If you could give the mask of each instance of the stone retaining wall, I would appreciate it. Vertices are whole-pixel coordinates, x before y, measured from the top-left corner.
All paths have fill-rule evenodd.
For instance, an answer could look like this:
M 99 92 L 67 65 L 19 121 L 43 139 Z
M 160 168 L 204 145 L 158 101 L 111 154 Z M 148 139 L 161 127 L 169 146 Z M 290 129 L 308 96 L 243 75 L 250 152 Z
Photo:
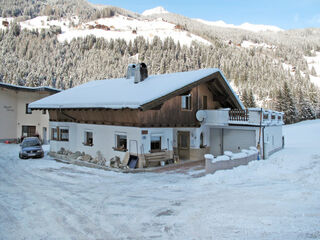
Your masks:
M 249 149 L 251 150 L 244 150 L 243 149 L 241 153 L 236 153 L 234 154 L 230 152 L 225 152 L 225 155 L 217 156 L 215 159 L 214 156 L 210 154 L 206 154 L 205 157 L 205 164 L 206 174 L 212 174 L 220 170 L 226 170 L 243 165 L 247 165 L 250 161 L 257 160 L 258 158 L 258 152 L 256 148 L 253 147 Z

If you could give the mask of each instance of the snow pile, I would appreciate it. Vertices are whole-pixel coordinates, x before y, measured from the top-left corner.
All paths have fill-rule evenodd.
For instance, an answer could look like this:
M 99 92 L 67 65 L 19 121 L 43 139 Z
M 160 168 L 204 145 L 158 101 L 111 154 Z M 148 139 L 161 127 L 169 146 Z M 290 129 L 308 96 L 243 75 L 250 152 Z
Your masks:
M 156 7 L 152 9 L 145 10 L 141 15 L 146 16 L 156 14 L 161 14 L 170 13 L 161 6 L 157 6 L 159 7 Z
M 287 145 L 285 149 L 271 156 L 268 160 L 254 161 L 246 165 L 198 178 L 176 173 L 157 173 L 123 174 L 59 163 L 52 160 L 47 156 L 43 159 L 18 160 L 19 145 L 11 144 L 0 144 L 0 224 L 1 239 L 167 239 L 181 240 L 186 239 L 259 239 L 263 240 L 276 239 L 319 239 L 320 213 L 319 201 L 320 197 L 320 151 L 319 144 L 320 120 L 313 120 L 283 127 Z
M 219 27 L 228 28 L 232 28 L 245 30 L 255 32 L 269 31 L 273 32 L 277 32 L 284 31 L 284 30 L 276 26 L 268 25 L 263 25 L 247 23 L 244 23 L 240 25 L 228 24 L 223 21 L 219 20 L 220 21 L 208 21 L 201 19 L 193 19 L 207 25 Z

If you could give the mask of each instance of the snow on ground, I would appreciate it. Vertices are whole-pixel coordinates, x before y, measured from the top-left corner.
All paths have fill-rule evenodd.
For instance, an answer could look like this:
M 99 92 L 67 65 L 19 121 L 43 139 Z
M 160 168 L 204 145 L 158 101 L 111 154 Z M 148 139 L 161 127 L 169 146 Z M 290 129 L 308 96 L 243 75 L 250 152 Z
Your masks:
M 197 41 L 201 43 L 208 44 L 212 44 L 204 39 L 198 36 L 183 30 L 176 29 L 174 24 L 169 23 L 159 18 L 155 20 L 140 20 L 120 15 L 113 16 L 115 17 L 99 19 L 95 21 L 89 22 L 83 25 L 81 29 L 71 29 L 68 31 L 64 32 L 58 36 L 59 41 L 70 41 L 74 38 L 80 37 L 84 37 L 92 34 L 98 37 L 102 37 L 106 39 L 112 39 L 121 38 L 126 40 L 127 42 L 132 41 L 138 36 L 142 36 L 151 42 L 155 36 L 159 36 L 163 40 L 168 37 L 172 37 L 175 42 L 180 42 L 180 44 L 189 46 L 193 41 Z M 109 27 L 111 30 L 95 29 L 89 29 L 89 26 L 95 26 L 98 24 L 103 25 Z
M 305 58 L 308 64 L 310 70 L 311 70 L 313 66 L 318 76 L 320 76 L 320 52 L 315 52 L 315 56 L 309 57 L 305 56 Z
M 311 75 L 309 75 L 310 81 L 314 84 L 320 88 L 320 77 L 315 76 Z M 282 63 L 283 68 L 286 70 L 290 70 L 290 73 L 293 77 L 295 74 L 295 70 L 292 65 L 284 63 Z M 304 77 L 305 77 L 305 73 L 301 71 L 300 70 L 300 74 Z M 309 68 L 310 66 L 308 62 Z
M 244 23 L 240 25 L 228 24 L 221 20 L 217 21 L 208 21 L 201 19 L 193 19 L 207 25 L 220 27 L 227 28 L 233 28 L 245 30 L 255 32 L 267 31 L 276 32 L 284 31 L 284 30 L 276 26 L 268 25 L 254 24 L 248 23 Z
M 66 41 L 70 42 L 72 39 L 80 37 L 83 38 L 90 35 L 104 38 L 108 40 L 121 38 L 126 40 L 127 42 L 132 41 L 138 36 L 142 36 L 146 39 L 151 42 L 156 35 L 163 40 L 168 37 L 172 37 L 176 43 L 179 41 L 181 45 L 185 45 L 190 46 L 193 40 L 205 44 L 210 45 L 210 42 L 198 36 L 183 30 L 177 29 L 175 24 L 169 23 L 160 18 L 153 20 L 140 20 L 120 15 L 117 15 L 110 18 L 102 18 L 90 22 L 79 24 L 79 19 L 76 15 L 70 18 L 62 18 L 58 20 L 49 20 L 49 16 L 41 16 L 25 21 L 20 22 L 22 29 L 34 30 L 37 29 L 47 29 L 53 26 L 60 26 L 62 33 L 58 35 L 58 40 L 62 42 Z M 109 29 L 101 29 L 102 26 Z M 2 24 L 0 28 L 5 28 Z M 8 20 L 13 21 L 13 18 Z
M 269 45 L 265 43 L 254 43 L 250 41 L 246 41 L 246 40 L 241 43 L 241 47 L 248 48 L 257 48 L 261 47 L 259 48 L 270 49 L 274 49 L 278 48 L 274 45 Z
M 271 156 L 268 160 L 255 161 L 246 166 L 242 166 L 232 170 L 222 171 L 200 178 L 193 178 L 184 174 L 172 173 L 154 173 L 124 174 L 59 163 L 52 160 L 47 156 L 43 159 L 18 160 L 18 145 L 0 145 L 0 239 L 50 239 L 201 239 L 311 239 L 320 239 L 320 151 L 318 137 L 320 130 L 320 120 L 313 120 L 283 127 L 286 143 L 285 149 Z
M 57 26 L 61 27 L 62 32 L 64 32 L 69 31 L 70 27 L 70 26 L 72 23 L 76 25 L 79 23 L 79 18 L 76 16 L 74 16 L 70 18 L 62 18 L 58 20 L 48 20 L 48 16 L 40 16 L 29 20 L 20 22 L 22 29 L 34 30 L 35 29 L 47 29 L 51 27 L 49 26 Z
M 162 14 L 169 13 L 168 11 L 161 6 L 160 6 L 150 9 L 144 11 L 141 15 L 146 16 L 156 14 Z
M 5 30 L 3 29 L 8 29 L 6 28 L 8 27 L 4 26 L 4 22 L 8 22 L 9 24 L 15 19 L 11 17 L 5 18 L 0 17 L 0 29 Z

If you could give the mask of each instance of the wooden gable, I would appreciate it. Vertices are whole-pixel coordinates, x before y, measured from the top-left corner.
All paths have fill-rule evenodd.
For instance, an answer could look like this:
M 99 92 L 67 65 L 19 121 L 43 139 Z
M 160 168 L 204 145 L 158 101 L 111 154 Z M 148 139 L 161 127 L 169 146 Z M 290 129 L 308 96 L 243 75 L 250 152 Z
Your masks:
M 196 112 L 201 109 L 206 105 L 207 109 L 218 109 L 224 107 L 235 108 L 231 98 L 230 98 L 222 85 L 217 78 L 209 80 L 201 81 L 196 84 L 178 90 L 173 93 L 144 105 L 141 109 L 122 109 L 118 110 L 110 109 L 96 109 L 92 108 L 88 109 L 59 109 L 49 110 L 50 116 L 50 121 L 76 122 L 79 123 L 96 124 L 143 127 L 199 127 L 201 123 L 196 120 Z M 190 109 L 182 109 L 182 104 L 181 100 L 183 95 L 190 94 L 191 98 L 191 104 Z M 208 100 L 205 105 L 204 99 Z

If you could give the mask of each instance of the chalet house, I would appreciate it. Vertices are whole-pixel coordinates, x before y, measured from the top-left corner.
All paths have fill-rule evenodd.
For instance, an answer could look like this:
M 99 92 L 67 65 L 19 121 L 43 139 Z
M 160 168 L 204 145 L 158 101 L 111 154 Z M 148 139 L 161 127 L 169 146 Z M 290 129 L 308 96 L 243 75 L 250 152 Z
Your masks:
M 219 69 L 203 69 L 194 71 L 148 76 L 147 66 L 143 63 L 135 65 L 129 65 L 126 78 L 93 81 L 31 103 L 30 108 L 36 110 L 48 110 L 50 115 L 51 151 L 56 152 L 62 147 L 72 152 L 79 151 L 95 156 L 99 150 L 107 160 L 117 155 L 125 165 L 133 156 L 138 156 L 138 168 L 151 166 L 153 162 L 165 155 L 167 159 L 178 158 L 184 160 L 204 159 L 204 153 L 210 153 L 216 156 L 227 150 L 237 152 L 260 143 L 262 148 L 261 153 L 266 156 L 282 148 L 282 113 L 260 109 L 254 109 L 246 110 Z
M 37 135 L 46 143 L 49 139 L 49 135 L 48 131 L 49 125 L 49 115 L 46 110 L 33 112 L 31 110 L 28 106 L 32 102 L 59 92 L 60 90 L 47 87 L 25 87 L 2 83 L 0 83 L 0 142 L 9 141 L 15 141 L 23 137 L 33 136 Z

